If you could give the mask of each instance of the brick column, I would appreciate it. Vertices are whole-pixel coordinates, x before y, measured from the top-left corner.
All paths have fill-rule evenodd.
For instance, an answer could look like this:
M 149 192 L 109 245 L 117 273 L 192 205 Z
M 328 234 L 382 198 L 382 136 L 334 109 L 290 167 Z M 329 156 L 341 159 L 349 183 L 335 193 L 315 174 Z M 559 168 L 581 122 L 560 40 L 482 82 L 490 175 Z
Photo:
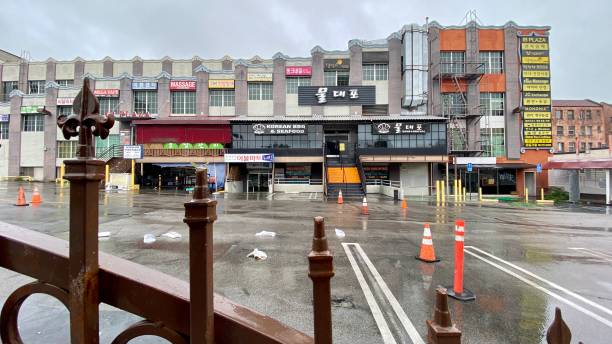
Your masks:
M 474 70 L 476 66 L 475 62 L 477 62 L 479 53 L 478 46 L 478 30 L 473 22 L 466 30 L 466 60 L 469 64 L 466 66 L 466 70 L 469 72 Z M 466 130 L 468 141 L 468 149 L 475 150 L 480 150 L 480 117 L 468 117 L 466 120 Z M 479 104 L 480 104 L 479 82 L 473 81 L 468 84 L 466 99 L 467 97 L 467 108 L 468 114 L 473 115 L 477 114 L 480 110 Z
M 9 145 L 8 176 L 18 176 L 20 171 L 20 162 L 21 140 L 21 112 L 20 110 L 24 93 L 20 91 L 13 91 L 13 95 L 10 99 L 10 111 L 9 134 L 10 143 Z
M 171 106 L 170 102 L 171 98 L 169 86 L 169 77 L 164 75 L 158 79 L 158 110 L 159 118 L 166 118 L 170 117 Z
M 131 87 L 132 79 L 127 77 L 120 78 L 120 90 L 119 107 L 119 111 L 124 111 L 132 113 L 133 95 Z
M 273 60 L 274 69 L 273 70 L 273 114 L 276 116 L 286 116 L 286 81 L 285 72 L 286 62 L 286 58 L 282 53 L 278 53 L 274 55 Z
M 311 50 L 312 62 L 312 69 L 311 86 L 324 86 L 324 67 L 323 50 L 320 46 L 316 46 Z M 322 106 L 311 106 L 312 114 L 324 115 L 324 111 Z
M 362 85 L 363 73 L 362 58 L 363 54 L 362 53 L 363 49 L 359 43 L 355 43 L 349 47 L 350 61 L 349 81 L 349 85 L 353 85 L 358 86 Z M 350 115 L 356 114 L 361 115 L 362 113 L 362 105 L 352 105 L 349 109 Z
M 397 34 L 395 35 L 391 35 L 388 39 L 389 58 L 388 67 L 388 114 L 401 114 L 402 86 L 402 68 L 401 61 L 402 51 L 401 36 Z
M 194 72 L 197 79 L 196 87 L 196 113 L 204 117 L 209 117 L 209 90 L 208 86 L 209 76 L 209 72 L 207 68 L 201 65 L 195 69 Z
M 142 76 L 143 74 L 143 62 L 139 57 L 135 57 L 132 62 L 133 76 Z
M 77 58 L 74 63 L 74 85 L 78 87 L 82 86 L 83 80 L 84 70 L 85 64 L 83 60 L 79 58 Z
M 504 28 L 505 41 L 504 58 L 504 68 L 506 80 L 505 109 L 505 135 L 506 153 L 508 159 L 520 159 L 520 151 L 522 144 L 521 139 L 520 124 L 519 120 L 520 114 L 513 113 L 514 109 L 520 106 L 519 72 L 520 68 L 520 63 L 517 52 L 518 44 L 517 29 L 513 27 Z
M 106 77 L 111 77 L 113 76 L 114 68 L 114 62 L 113 60 L 109 58 L 105 58 L 103 62 L 103 76 Z
M 247 74 L 247 69 L 246 64 L 242 61 L 238 61 L 235 65 L 235 113 L 237 116 L 242 115 L 248 115 L 248 97 Z
M 164 58 L 162 61 L 162 71 L 172 75 L 172 65 L 173 61 L 172 60 L 168 58 Z
M 24 94 L 28 94 L 28 80 L 29 64 L 26 62 L 21 62 L 19 66 L 18 87 L 18 89 L 24 93 Z
M 56 75 L 56 62 L 51 60 L 47 62 L 46 73 L 46 89 L 45 108 L 53 114 L 50 116 L 45 116 L 44 123 L 44 153 L 43 176 L 43 181 L 54 181 L 56 177 L 57 138 L 57 125 L 56 121 L 57 113 L 57 98 L 59 86 L 55 83 Z

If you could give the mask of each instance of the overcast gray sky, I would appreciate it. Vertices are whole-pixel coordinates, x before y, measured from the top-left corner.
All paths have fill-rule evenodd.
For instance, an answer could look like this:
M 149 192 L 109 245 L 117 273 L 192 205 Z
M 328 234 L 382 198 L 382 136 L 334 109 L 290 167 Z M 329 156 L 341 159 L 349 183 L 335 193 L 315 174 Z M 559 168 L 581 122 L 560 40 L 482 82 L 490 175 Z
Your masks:
M 129 59 L 137 55 L 146 58 L 160 58 L 167 55 L 176 58 L 190 58 L 195 55 L 205 58 L 217 58 L 227 54 L 235 58 L 249 58 L 255 55 L 269 57 L 279 51 L 292 56 L 309 56 L 312 46 L 319 45 L 326 49 L 346 49 L 348 40 L 354 38 L 370 39 L 385 38 L 391 33 L 410 23 L 424 24 L 426 16 L 446 26 L 459 24 L 467 11 L 474 9 L 484 25 L 501 25 L 511 20 L 523 25 L 551 25 L 552 92 L 555 99 L 589 99 L 612 102 L 612 90 L 609 86 L 612 79 L 612 33 L 609 22 L 612 12 L 612 2 L 603 0 L 561 1 L 496 1 L 490 0 L 468 1 L 394 0 L 350 1 L 314 0 L 304 1 L 280 0 L 253 1 L 131 0 L 82 0 L 78 1 L 54 0 L 3 0 L 0 9 L 0 48 L 19 55 L 22 50 L 28 50 L 33 60 L 44 60 L 49 57 L 61 60 L 70 60 L 77 56 L 87 59 L 99 59 L 108 56 L 118 59 Z

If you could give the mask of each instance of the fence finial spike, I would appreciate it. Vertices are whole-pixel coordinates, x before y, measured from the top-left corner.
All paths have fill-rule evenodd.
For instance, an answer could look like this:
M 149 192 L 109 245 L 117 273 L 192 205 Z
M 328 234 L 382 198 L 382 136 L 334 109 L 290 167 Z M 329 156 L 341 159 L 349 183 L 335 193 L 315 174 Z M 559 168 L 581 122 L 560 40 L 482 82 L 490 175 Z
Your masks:
M 442 287 L 438 287 L 436 290 L 436 297 L 434 309 L 434 316 L 433 320 L 426 320 L 426 324 L 428 329 L 428 343 L 437 344 L 437 343 L 454 344 L 461 344 L 461 331 L 455 326 L 452 323 L 448 306 L 448 298 L 446 289 Z
M 448 306 L 446 289 L 442 287 L 438 287 L 436 290 L 436 301 L 434 311 L 434 319 L 435 323 L 443 327 L 448 327 L 452 326 L 452 323 Z
M 554 319 L 547 331 L 546 339 L 548 344 L 570 344 L 571 340 L 571 332 L 569 328 L 562 318 L 562 314 L 560 308 L 556 306 Z
M 209 191 L 207 181 L 207 168 L 202 168 L 196 167 L 196 183 L 194 188 L 194 192 L 193 199 L 198 200 L 204 199 L 209 197 Z
M 314 232 L 312 246 L 312 251 L 319 252 L 323 252 L 328 251 L 328 244 L 327 239 L 325 233 L 324 218 L 320 216 L 314 217 Z

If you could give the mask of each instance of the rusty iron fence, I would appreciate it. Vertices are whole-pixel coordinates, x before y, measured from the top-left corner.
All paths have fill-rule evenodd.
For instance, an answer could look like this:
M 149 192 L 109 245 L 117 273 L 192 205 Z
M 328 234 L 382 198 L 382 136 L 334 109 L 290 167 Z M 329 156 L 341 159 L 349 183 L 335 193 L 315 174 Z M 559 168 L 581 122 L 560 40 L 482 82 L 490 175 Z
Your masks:
M 216 211 L 217 201 L 209 198 L 205 169 L 197 169 L 193 199 L 184 204 L 185 214 L 184 221 L 189 229 L 189 283 L 132 262 L 98 251 L 98 209 L 99 183 L 104 177 L 104 161 L 94 159 L 93 136 L 107 137 L 114 122 L 113 115 L 99 116 L 99 103 L 89 88 L 89 81 L 85 78 L 83 88 L 74 101 L 74 114 L 70 116 L 58 116 L 58 124 L 66 138 L 79 136 L 78 159 L 65 161 L 66 171 L 65 178 L 70 181 L 70 201 L 69 242 L 41 233 L 5 223 L 0 223 L 0 267 L 31 277 L 36 281 L 17 288 L 6 300 L 0 313 L 0 338 L 3 343 L 18 344 L 22 343 L 18 325 L 18 317 L 21 306 L 28 297 L 34 294 L 45 294 L 57 299 L 68 309 L 70 316 L 70 342 L 75 343 L 99 343 L 99 304 L 104 303 L 144 318 L 123 331 L 113 340 L 112 344 L 124 344 L 137 337 L 150 335 L 163 338 L 174 344 L 195 343 L 296 343 L 332 344 L 331 279 L 334 275 L 333 258 L 328 246 L 323 217 L 315 217 L 312 249 L 308 256 L 309 267 L 308 274 L 313 284 L 314 338 L 269 317 L 213 293 L 213 224 L 217 218 Z M 461 342 L 461 332 L 451 321 L 445 288 L 437 288 L 433 320 L 427 320 L 428 344 L 455 344 Z M 571 335 L 557 308 L 554 321 L 546 334 L 549 344 L 565 344 L 570 342 Z

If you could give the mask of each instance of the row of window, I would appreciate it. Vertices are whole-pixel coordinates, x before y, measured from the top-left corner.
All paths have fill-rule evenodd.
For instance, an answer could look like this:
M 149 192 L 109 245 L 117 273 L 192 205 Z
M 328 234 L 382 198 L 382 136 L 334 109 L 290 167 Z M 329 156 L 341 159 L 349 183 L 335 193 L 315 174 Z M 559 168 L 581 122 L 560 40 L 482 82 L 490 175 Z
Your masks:
M 479 111 L 484 116 L 504 116 L 504 93 L 496 92 L 480 92 L 480 102 Z M 464 115 L 468 114 L 468 110 L 465 95 L 461 93 L 442 93 L 442 115 Z
M 593 119 L 592 112 L 591 110 L 580 110 L 579 113 L 578 118 L 581 120 L 585 120 L 583 119 L 589 120 Z M 575 118 L 574 110 L 565 110 L 566 119 L 569 120 L 574 120 Z M 555 113 L 556 119 L 563 119 L 564 117 L 564 111 L 562 110 L 556 110 Z M 601 117 L 601 111 L 596 109 L 595 114 L 595 119 L 600 119 Z
M 467 72 L 478 72 L 486 74 L 500 74 L 504 72 L 504 66 L 503 51 L 483 51 L 479 52 L 478 63 L 471 66 L 473 70 L 469 69 L 470 65 L 466 61 L 465 51 L 442 51 L 440 53 L 441 73 L 449 73 L 462 74 Z
M 594 148 L 594 143 L 592 142 L 584 143 L 586 142 L 581 142 L 580 145 L 580 151 L 586 151 L 586 147 L 588 146 L 590 150 Z M 569 141 L 567 147 L 567 152 L 575 152 L 576 147 L 576 143 Z M 557 152 L 566 152 L 565 148 L 565 144 L 563 142 L 559 142 L 558 144 L 557 142 Z M 603 148 L 604 146 L 603 142 L 598 142 L 598 148 Z
M 591 126 L 580 126 L 580 135 L 583 136 L 591 136 L 593 133 L 593 127 Z M 568 126 L 567 136 L 574 136 L 575 134 L 575 126 Z M 558 126 L 556 127 L 557 135 L 559 136 L 563 136 L 564 134 L 564 126 Z M 602 130 L 601 126 L 597 126 L 597 133 L 601 133 L 603 131 Z
M 359 148 L 437 148 L 446 147 L 446 123 L 430 123 L 428 131 L 423 134 L 382 135 L 372 134 L 372 124 L 358 124 L 358 142 Z

